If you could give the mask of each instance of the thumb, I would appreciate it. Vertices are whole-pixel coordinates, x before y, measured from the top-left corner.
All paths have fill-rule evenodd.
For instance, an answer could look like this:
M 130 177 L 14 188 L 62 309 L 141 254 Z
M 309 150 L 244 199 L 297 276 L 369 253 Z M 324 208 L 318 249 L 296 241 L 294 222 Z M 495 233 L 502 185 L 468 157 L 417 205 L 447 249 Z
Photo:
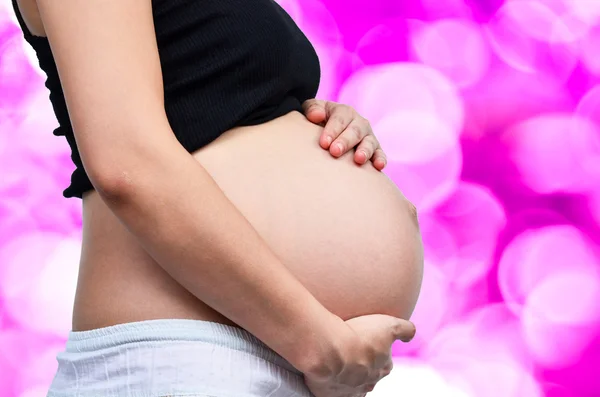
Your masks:
M 327 114 L 324 104 L 320 100 L 312 99 L 304 102 L 302 106 L 306 117 L 312 122 L 317 124 L 325 121 Z
M 416 327 L 412 322 L 388 315 L 384 314 L 371 314 L 357 317 L 346 320 L 346 323 L 352 327 L 357 333 L 364 335 L 382 335 L 382 331 L 388 341 L 391 345 L 395 340 L 400 340 L 404 342 L 408 342 L 413 339 L 416 333 Z
M 416 333 L 416 327 L 412 322 L 398 318 L 393 318 L 391 326 L 392 332 L 396 340 L 400 340 L 404 342 L 408 342 L 412 340 Z
M 388 315 L 380 314 L 379 317 L 383 319 L 383 325 L 391 331 L 392 337 L 396 340 L 400 340 L 404 342 L 408 342 L 413 339 L 416 333 L 416 329 L 415 325 L 411 322 L 400 318 Z

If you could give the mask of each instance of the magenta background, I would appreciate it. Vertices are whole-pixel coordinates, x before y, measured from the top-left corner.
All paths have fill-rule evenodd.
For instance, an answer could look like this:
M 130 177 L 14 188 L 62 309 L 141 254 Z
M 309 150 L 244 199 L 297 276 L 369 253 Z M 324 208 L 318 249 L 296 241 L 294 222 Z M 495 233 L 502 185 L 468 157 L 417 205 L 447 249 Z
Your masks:
M 594 0 L 342 0 L 281 0 L 283 6 L 311 39 L 321 58 L 323 80 L 319 96 L 352 105 L 371 122 L 389 157 L 386 172 L 419 208 L 427 263 L 422 294 L 413 319 L 419 330 L 414 343 L 394 346 L 397 367 L 375 390 L 371 396 L 584 397 L 600 396 L 600 121 L 600 1 Z M 63 347 L 69 325 L 80 250 L 81 201 L 61 197 L 72 170 L 67 141 L 51 134 L 56 124 L 35 58 L 22 39 L 8 0 L 0 0 L 0 396 L 44 397 L 56 367 L 55 354 Z

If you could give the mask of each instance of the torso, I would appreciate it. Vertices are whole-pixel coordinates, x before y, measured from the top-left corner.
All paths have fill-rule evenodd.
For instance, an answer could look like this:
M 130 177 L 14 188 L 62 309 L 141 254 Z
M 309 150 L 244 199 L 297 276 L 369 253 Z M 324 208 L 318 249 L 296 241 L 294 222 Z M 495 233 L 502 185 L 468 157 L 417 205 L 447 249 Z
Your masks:
M 421 284 L 423 259 L 421 241 L 413 207 L 388 177 L 374 168 L 371 163 L 361 166 L 355 165 L 351 152 L 337 160 L 317 145 L 321 128 L 309 122 L 298 112 L 293 113 L 259 126 L 237 128 L 229 131 L 212 143 L 192 154 L 205 167 L 225 193 L 257 230 L 282 261 L 329 310 L 345 319 L 368 313 L 384 313 L 407 318 L 413 311 Z M 83 248 L 74 313 L 74 330 L 90 329 L 117 323 L 159 318 L 193 318 L 232 324 L 229 320 L 202 303 L 167 275 L 141 247 L 103 202 L 94 190 L 83 197 Z M 231 291 L 231 300 L 240 299 Z
M 317 144 L 321 128 L 309 122 L 299 113 L 293 112 L 272 121 L 258 126 L 236 128 L 226 132 L 213 142 L 192 154 L 209 172 L 225 193 L 257 230 L 282 261 L 327 308 L 344 319 L 367 313 L 385 313 L 406 318 L 413 312 L 421 285 L 423 261 L 422 245 L 413 206 L 405 199 L 394 183 L 370 164 L 359 166 L 353 162 L 352 152 L 336 160 Z M 161 318 L 187 318 L 213 321 L 234 325 L 226 318 L 197 299 L 169 276 L 145 251 L 104 203 L 93 189 L 83 196 L 83 244 L 73 321 L 73 330 L 85 330 L 127 322 Z M 43 36 L 44 32 L 34 0 L 19 0 L 20 9 L 33 34 Z M 231 291 L 231 299 L 238 299 L 235 291 Z

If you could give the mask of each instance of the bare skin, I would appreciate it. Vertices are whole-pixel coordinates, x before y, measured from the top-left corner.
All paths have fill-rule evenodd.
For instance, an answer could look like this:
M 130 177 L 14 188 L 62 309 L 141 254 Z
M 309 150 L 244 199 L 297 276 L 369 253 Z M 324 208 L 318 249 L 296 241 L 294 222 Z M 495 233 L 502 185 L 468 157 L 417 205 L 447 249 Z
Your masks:
M 140 0 L 124 4 L 116 1 L 84 3 L 69 1 L 70 8 L 58 7 L 50 0 L 42 0 L 43 16 L 61 78 L 80 153 L 95 189 L 83 197 L 83 245 L 72 329 L 85 330 L 121 323 L 161 318 L 186 318 L 214 321 L 234 325 L 236 319 L 302 371 L 311 390 L 317 397 L 344 397 L 367 391 L 392 368 L 388 350 L 393 339 L 411 339 L 415 328 L 398 318 L 409 318 L 416 303 L 422 278 L 423 254 L 416 213 L 392 181 L 371 164 L 356 165 L 351 151 L 336 160 L 318 145 L 323 130 L 296 111 L 263 125 L 233 129 L 189 156 L 174 139 L 162 110 L 162 82 L 151 21 L 150 3 Z M 22 0 L 20 7 L 26 23 L 33 24 L 41 18 L 25 14 L 34 0 Z M 42 26 L 30 26 L 30 31 L 42 37 L 46 33 Z M 111 31 L 101 29 L 104 15 L 111 20 Z M 141 16 L 140 24 L 131 25 L 129 15 Z M 76 17 L 84 13 L 86 18 L 81 24 Z
M 343 319 L 375 312 L 409 319 L 416 303 L 422 276 L 422 248 L 414 206 L 404 198 L 393 182 L 369 163 L 359 167 L 354 163 L 350 152 L 336 160 L 318 147 L 321 128 L 307 121 L 303 115 L 294 112 L 269 123 L 230 130 L 215 141 L 193 154 L 292 272 L 328 309 Z M 83 245 L 73 322 L 73 330 L 85 330 L 127 322 L 163 318 L 186 318 L 206 320 L 235 325 L 232 321 L 200 301 L 172 278 L 148 255 L 93 189 L 83 197 Z M 21 13 L 31 32 L 39 36 L 46 35 L 34 0 L 20 0 Z
M 345 320 L 364 314 L 380 313 L 408 319 L 416 303 L 422 275 L 422 249 L 414 208 L 401 194 L 392 181 L 369 164 L 354 165 L 351 152 L 336 160 L 316 144 L 321 128 L 308 122 L 301 114 L 295 112 L 264 125 L 231 130 L 209 145 L 194 153 L 194 157 L 205 167 L 230 199 L 240 210 L 292 272 L 328 309 Z M 156 318 L 196 318 L 229 324 L 233 323 L 198 300 L 166 274 L 139 245 L 93 190 L 84 197 L 83 212 L 83 250 L 74 317 L 74 328 L 82 330 L 124 322 Z

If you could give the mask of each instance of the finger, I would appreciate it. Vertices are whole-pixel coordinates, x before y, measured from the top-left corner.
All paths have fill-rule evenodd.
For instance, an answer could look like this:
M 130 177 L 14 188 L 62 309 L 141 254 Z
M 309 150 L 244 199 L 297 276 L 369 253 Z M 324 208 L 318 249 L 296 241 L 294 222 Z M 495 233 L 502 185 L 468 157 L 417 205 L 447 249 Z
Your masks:
M 375 389 L 376 384 L 368 384 L 364 386 L 363 391 L 367 393 L 373 391 L 374 387 Z
M 391 356 L 390 356 L 387 361 L 386 365 L 383 367 L 383 371 L 387 372 L 388 374 L 392 371 L 394 367 L 394 363 Z
M 328 117 L 320 139 L 321 146 L 326 149 L 333 149 L 336 153 L 338 149 L 329 146 L 349 127 L 355 116 L 353 109 L 349 107 L 332 103 L 326 106 Z
M 359 144 L 366 136 L 370 134 L 370 125 L 366 120 L 359 117 L 360 118 L 354 118 L 334 141 L 331 145 L 330 151 L 332 155 L 338 157 L 342 155 L 352 148 Z
M 380 147 L 376 149 L 374 154 L 371 159 L 375 168 L 379 170 L 380 172 L 387 164 L 387 157 L 381 147 Z
M 390 355 L 390 357 L 387 364 L 381 369 L 380 374 L 380 379 L 381 379 L 389 375 L 393 369 L 394 365 L 392 360 Z
M 303 111 L 308 120 L 316 124 L 322 123 L 326 120 L 327 116 L 326 101 L 315 99 L 310 99 L 305 101 L 302 105 Z
M 404 342 L 408 342 L 413 339 L 416 333 L 416 327 L 412 322 L 401 319 L 396 319 L 395 323 L 392 326 L 392 331 L 393 335 L 396 340 L 400 340 Z
M 379 143 L 377 139 L 374 135 L 368 135 L 357 145 L 354 157 L 355 162 L 362 165 L 366 163 L 370 158 L 371 160 L 379 147 Z
M 317 99 L 308 99 L 302 103 L 302 108 L 305 113 L 306 113 L 312 110 L 325 110 L 325 107 L 326 101 Z

